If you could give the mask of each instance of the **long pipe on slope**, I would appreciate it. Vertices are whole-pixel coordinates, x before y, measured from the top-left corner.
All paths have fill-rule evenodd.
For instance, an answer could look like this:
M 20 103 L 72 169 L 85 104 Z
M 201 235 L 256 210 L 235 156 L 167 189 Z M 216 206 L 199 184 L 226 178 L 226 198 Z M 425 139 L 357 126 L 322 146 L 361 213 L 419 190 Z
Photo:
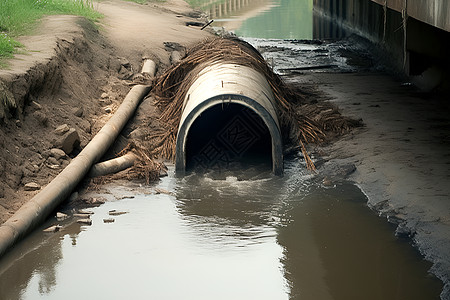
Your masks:
M 70 194 L 73 190 L 89 171 L 92 165 L 101 158 L 115 140 L 125 125 L 134 113 L 140 101 L 147 95 L 150 90 L 150 86 L 140 85 L 136 85 L 129 92 L 116 112 L 85 148 L 81 151 L 79 155 L 72 160 L 70 164 L 41 191 L 19 209 L 16 213 L 0 226 L 0 257 L 28 233 L 45 220 Z

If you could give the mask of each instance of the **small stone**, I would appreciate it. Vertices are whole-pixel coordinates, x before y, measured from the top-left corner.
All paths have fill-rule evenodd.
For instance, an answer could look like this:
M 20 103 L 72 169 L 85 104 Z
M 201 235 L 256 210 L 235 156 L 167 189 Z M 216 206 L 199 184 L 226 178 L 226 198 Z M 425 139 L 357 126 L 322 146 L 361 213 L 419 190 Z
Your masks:
M 74 216 L 73 217 L 77 218 L 88 219 L 90 218 L 91 214 L 76 213 L 72 215 Z
M 107 98 L 108 99 L 100 99 L 99 102 L 101 106 L 106 106 L 112 104 L 112 103 L 111 99 Z
M 78 117 L 82 117 L 83 115 L 83 108 L 81 107 L 77 108 L 74 110 L 74 115 Z
M 52 148 L 50 151 L 50 155 L 56 159 L 57 160 L 61 159 L 62 158 L 66 157 L 66 153 L 62 150 L 57 148 Z
M 79 219 L 78 218 L 77 223 L 85 225 L 90 225 L 88 226 L 92 225 L 92 220 L 90 219 Z
M 109 215 L 114 216 L 116 216 L 128 213 L 129 212 L 124 211 L 110 210 L 109 213 Z
M 131 69 L 131 65 L 128 59 L 127 59 L 123 57 L 119 57 L 120 64 L 126 68 L 129 69 Z
M 48 124 L 48 118 L 43 112 L 39 111 L 35 111 L 33 114 L 33 116 L 37 119 L 40 124 L 46 127 Z
M 139 140 L 143 140 L 148 134 L 148 130 L 144 129 L 146 128 L 139 127 L 132 131 L 129 135 L 130 138 Z
M 33 191 L 38 190 L 42 187 L 40 185 L 34 182 L 30 182 L 30 183 L 25 184 L 24 189 L 26 191 Z
M 79 146 L 81 141 L 78 133 L 76 129 L 72 128 L 68 131 L 68 132 L 64 134 L 60 141 L 60 149 L 62 149 L 66 154 L 70 154 L 73 150 L 75 148 Z
M 108 97 L 108 94 L 104 92 L 104 93 L 101 94 L 101 98 L 104 99 Z
M 59 166 L 59 163 L 55 157 L 50 157 L 47 159 L 47 163 L 50 165 L 54 165 Z
M 62 220 L 67 219 L 69 216 L 66 214 L 59 212 L 56 213 L 56 218 L 61 221 Z
M 112 223 L 116 220 L 113 218 L 106 218 L 102 220 L 104 221 L 102 222 L 107 223 Z
M 78 124 L 81 129 L 85 132 L 87 133 L 91 133 L 91 125 L 89 121 L 82 119 Z
M 59 126 L 54 130 L 55 134 L 60 135 L 62 135 L 69 131 L 70 129 L 69 125 L 65 124 Z
M 110 107 L 106 107 L 105 109 L 105 113 L 109 113 L 108 114 L 112 112 L 112 109 Z
M 105 198 L 100 198 L 90 197 L 92 198 L 84 199 L 84 200 L 87 204 L 94 205 L 98 205 L 102 204 L 106 202 L 104 199 Z
M 51 226 L 43 230 L 44 232 L 48 233 L 52 233 L 60 231 L 60 229 L 63 227 L 59 225 L 54 225 L 52 226 Z

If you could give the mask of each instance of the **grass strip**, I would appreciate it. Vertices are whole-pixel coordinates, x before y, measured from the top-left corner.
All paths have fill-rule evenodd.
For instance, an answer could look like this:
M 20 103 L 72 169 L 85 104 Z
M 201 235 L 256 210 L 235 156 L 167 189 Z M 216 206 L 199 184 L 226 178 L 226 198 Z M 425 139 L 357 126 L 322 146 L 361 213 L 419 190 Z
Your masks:
M 91 20 L 95 21 L 101 18 L 101 14 L 94 9 L 93 0 L 6 0 L 0 0 L 0 60 L 12 57 L 17 48 L 22 46 L 14 39 L 19 36 L 25 34 L 30 31 L 39 19 L 46 15 L 66 14 L 83 16 Z

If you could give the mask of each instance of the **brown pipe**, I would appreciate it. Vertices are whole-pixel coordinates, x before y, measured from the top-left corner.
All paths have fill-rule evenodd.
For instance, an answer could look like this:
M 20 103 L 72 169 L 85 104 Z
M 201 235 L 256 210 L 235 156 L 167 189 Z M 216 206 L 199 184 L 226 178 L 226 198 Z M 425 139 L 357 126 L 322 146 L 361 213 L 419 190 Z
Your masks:
M 115 173 L 126 169 L 134 165 L 137 158 L 135 154 L 129 151 L 128 153 L 120 157 L 119 157 L 93 165 L 88 175 L 90 177 L 97 177 Z

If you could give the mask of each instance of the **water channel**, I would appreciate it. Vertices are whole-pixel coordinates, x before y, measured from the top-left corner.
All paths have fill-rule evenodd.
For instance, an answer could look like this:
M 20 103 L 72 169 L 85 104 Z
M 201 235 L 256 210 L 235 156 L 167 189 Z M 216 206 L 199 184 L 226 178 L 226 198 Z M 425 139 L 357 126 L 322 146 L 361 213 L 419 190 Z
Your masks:
M 298 155 L 285 159 L 285 175 L 277 178 L 258 166 L 235 172 L 191 173 L 182 178 L 174 177 L 173 165 L 169 169 L 169 175 L 152 186 L 136 182 L 113 182 L 100 191 L 88 191 L 85 197 L 106 197 L 106 203 L 92 209 L 92 226 L 77 224 L 72 217 L 62 221 L 51 219 L 0 261 L 0 299 L 292 299 L 438 299 L 443 284 L 427 273 L 430 266 L 407 241 L 394 236 L 394 227 L 374 214 L 366 205 L 367 200 L 359 188 L 349 182 L 342 181 L 327 187 L 305 168 Z M 278 51 L 267 52 L 289 66 L 297 53 L 324 53 L 310 49 L 325 49 L 331 54 L 319 57 L 339 71 L 352 71 L 333 50 L 339 42 L 315 44 L 276 40 L 281 38 L 298 39 L 311 39 L 314 35 L 312 1 L 290 0 L 233 0 L 220 2 L 204 1 L 204 10 L 221 15 L 224 23 L 239 20 L 233 31 L 262 47 L 276 44 L 290 51 L 293 57 L 281 57 Z M 280 20 L 302 29 L 288 30 L 280 36 L 271 35 Z M 63 226 L 59 233 L 44 233 L 42 229 L 57 223 Z M 112 210 L 126 212 L 114 217 L 114 223 L 105 222 Z M 264 33 L 256 33 L 263 28 L 262 24 L 268 24 Z M 232 12 L 225 13 L 225 4 Z

